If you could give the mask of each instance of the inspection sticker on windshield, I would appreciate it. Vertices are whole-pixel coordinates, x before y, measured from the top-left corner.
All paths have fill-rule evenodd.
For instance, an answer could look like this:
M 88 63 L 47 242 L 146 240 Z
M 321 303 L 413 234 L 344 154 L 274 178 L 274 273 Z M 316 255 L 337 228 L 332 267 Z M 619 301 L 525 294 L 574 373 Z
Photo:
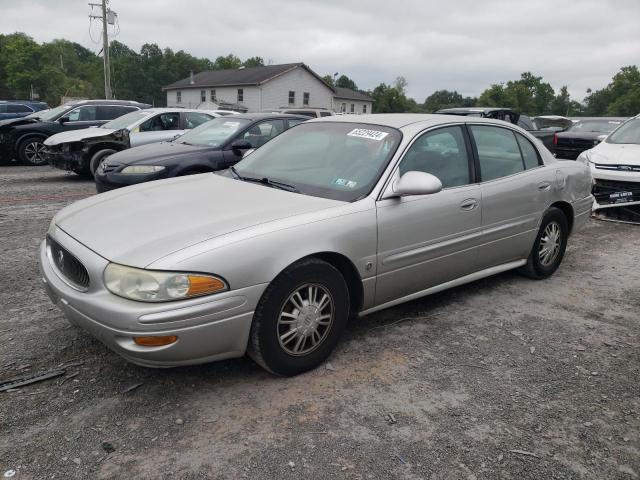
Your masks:
M 369 139 L 371 140 L 380 141 L 384 139 L 388 134 L 387 132 L 378 131 L 374 130 L 357 128 L 353 130 L 347 134 L 349 136 Z
M 344 186 L 350 188 L 355 188 L 356 184 L 358 183 L 354 181 L 341 178 L 337 178 L 332 181 L 333 185 Z

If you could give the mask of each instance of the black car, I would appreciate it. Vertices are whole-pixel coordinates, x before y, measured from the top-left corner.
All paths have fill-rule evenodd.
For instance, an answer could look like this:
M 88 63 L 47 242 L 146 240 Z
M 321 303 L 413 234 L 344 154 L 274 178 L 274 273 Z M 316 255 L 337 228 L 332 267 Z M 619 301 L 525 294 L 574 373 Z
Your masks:
M 24 117 L 33 113 L 51 108 L 44 102 L 27 100 L 8 100 L 6 101 L 0 101 L 0 120 L 4 120 Z
M 577 120 L 568 130 L 558 133 L 554 136 L 552 151 L 556 154 L 556 157 L 563 159 L 575 159 L 584 151 L 592 148 L 599 143 L 607 135 L 627 119 L 626 118 L 614 117 L 604 118 L 590 117 Z
M 249 150 L 259 148 L 268 141 L 293 126 L 308 120 L 308 116 L 262 113 L 242 114 L 217 118 L 201 125 L 170 142 L 154 143 L 133 148 L 110 155 L 96 171 L 95 178 L 97 191 L 102 192 L 126 186 L 154 180 L 227 169 L 239 161 Z
M 0 163 L 7 163 L 16 156 L 25 165 L 45 165 L 47 161 L 43 154 L 44 147 L 43 143 L 45 139 L 54 134 L 70 130 L 81 129 L 101 125 L 113 119 L 130 112 L 151 107 L 150 105 L 132 101 L 112 100 L 84 100 L 70 102 L 39 114 L 35 113 L 22 118 L 0 121 Z
M 553 144 L 554 134 L 557 129 L 540 129 L 532 119 L 509 108 L 487 107 L 461 107 L 459 108 L 450 108 L 438 110 L 434 113 L 440 114 L 472 116 L 502 120 L 517 125 L 526 130 L 541 141 L 549 150 L 553 150 Z

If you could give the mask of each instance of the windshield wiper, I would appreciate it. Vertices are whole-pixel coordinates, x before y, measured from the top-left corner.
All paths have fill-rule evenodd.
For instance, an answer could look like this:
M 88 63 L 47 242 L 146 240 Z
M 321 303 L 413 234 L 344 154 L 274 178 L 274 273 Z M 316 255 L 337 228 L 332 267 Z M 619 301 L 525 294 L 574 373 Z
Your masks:
M 250 182 L 263 184 L 271 187 L 295 193 L 299 193 L 299 190 L 295 186 L 282 182 L 270 179 L 267 177 L 258 178 L 252 177 L 248 177 L 240 175 L 235 168 L 236 167 L 231 166 L 230 169 L 236 177 L 240 180 Z

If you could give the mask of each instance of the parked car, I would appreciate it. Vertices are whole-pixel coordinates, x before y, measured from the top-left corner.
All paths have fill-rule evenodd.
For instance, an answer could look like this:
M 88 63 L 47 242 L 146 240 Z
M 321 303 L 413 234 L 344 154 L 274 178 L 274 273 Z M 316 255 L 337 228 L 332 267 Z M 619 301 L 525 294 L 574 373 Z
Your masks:
M 504 122 L 481 119 L 409 114 L 372 114 L 314 119 L 284 132 L 222 174 L 204 174 L 158 181 L 84 199 L 62 210 L 53 219 L 41 247 L 40 259 L 45 289 L 71 322 L 85 329 L 129 361 L 146 366 L 163 367 L 200 363 L 241 356 L 246 352 L 267 370 L 282 375 L 299 374 L 324 362 L 338 342 L 350 315 L 362 315 L 517 267 L 530 278 L 543 279 L 553 274 L 562 261 L 569 236 L 589 219 L 592 203 L 590 170 L 578 162 L 559 162 L 526 131 Z
M 585 118 L 577 121 L 565 131 L 556 133 L 553 140 L 553 151 L 558 158 L 567 159 L 576 159 L 580 153 L 591 148 L 600 143 L 603 138 L 627 119 L 625 118 Z
M 174 139 L 185 132 L 219 116 L 217 113 L 202 110 L 175 108 L 151 108 L 131 112 L 104 124 L 98 128 L 89 128 L 64 132 L 53 135 L 44 141 L 45 148 L 44 155 L 51 166 L 84 175 L 94 175 L 97 168 L 106 158 L 115 153 L 132 147 Z
M 553 150 L 553 144 L 554 134 L 559 130 L 556 128 L 550 128 L 540 129 L 532 119 L 525 115 L 523 115 L 508 108 L 476 107 L 463 107 L 459 108 L 451 108 L 439 110 L 435 113 L 440 114 L 458 115 L 496 119 L 508 122 L 517 125 L 526 130 L 541 141 L 549 150 Z M 565 119 L 567 128 L 571 123 L 570 119 Z
M 81 100 L 67 103 L 41 114 L 0 122 L 0 159 L 7 162 L 16 156 L 25 165 L 43 165 L 47 163 L 44 153 L 44 140 L 54 134 L 66 131 L 98 126 L 132 111 L 149 108 L 150 105 L 132 101 L 112 100 Z
M 36 101 L 14 100 L 9 100 L 7 101 L 0 101 L 0 120 L 4 120 L 24 117 L 33 113 L 47 109 L 50 107 L 44 102 Z
M 277 114 L 261 114 L 240 114 L 210 121 L 196 128 L 171 142 L 146 145 L 111 155 L 96 172 L 95 178 L 97 191 L 102 192 L 116 188 L 159 179 L 198 173 L 209 172 L 228 168 L 238 162 L 248 150 L 258 148 L 271 139 L 293 126 L 308 120 L 309 117 Z
M 593 193 L 595 200 L 593 208 L 597 210 L 625 206 L 640 205 L 640 114 L 622 124 L 612 132 L 601 142 L 596 146 L 583 152 L 576 159 L 589 167 L 595 181 L 593 189 Z
M 297 115 L 301 115 L 313 118 L 318 118 L 322 117 L 331 116 L 335 114 L 333 112 L 325 108 L 279 108 L 281 109 L 270 110 L 271 113 L 279 113 Z

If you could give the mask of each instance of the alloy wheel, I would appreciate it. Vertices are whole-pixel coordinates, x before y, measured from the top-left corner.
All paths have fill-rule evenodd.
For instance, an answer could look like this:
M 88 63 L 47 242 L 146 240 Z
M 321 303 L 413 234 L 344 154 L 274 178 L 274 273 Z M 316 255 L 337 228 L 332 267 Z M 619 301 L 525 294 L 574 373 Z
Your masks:
M 287 354 L 295 356 L 305 355 L 315 350 L 327 337 L 331 329 L 335 314 L 335 310 L 333 298 L 327 289 L 321 285 L 315 284 L 305 284 L 291 293 L 281 308 L 277 323 L 279 345 Z
M 538 254 L 540 262 L 544 267 L 550 266 L 556 259 L 560 251 L 562 235 L 560 226 L 556 221 L 548 223 L 540 239 L 539 250 Z
M 28 162 L 35 164 L 41 163 L 45 161 L 44 154 L 45 147 L 43 143 L 39 141 L 32 141 L 25 146 L 24 151 L 25 156 Z

